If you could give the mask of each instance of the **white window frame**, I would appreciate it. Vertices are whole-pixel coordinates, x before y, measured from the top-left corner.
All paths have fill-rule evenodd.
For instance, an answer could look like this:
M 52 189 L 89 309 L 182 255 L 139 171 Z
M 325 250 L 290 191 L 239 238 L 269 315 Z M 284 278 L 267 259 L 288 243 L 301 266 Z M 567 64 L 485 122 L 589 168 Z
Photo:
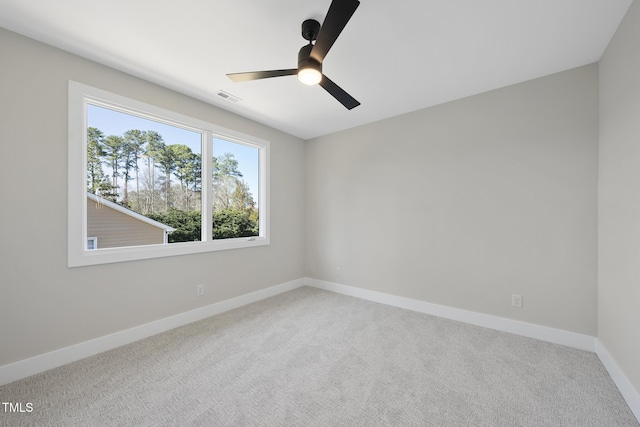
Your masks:
M 207 122 L 76 82 L 69 80 L 68 179 L 68 267 L 74 267 L 182 255 L 206 252 L 270 245 L 269 176 L 270 142 Z M 87 108 L 88 103 L 143 117 L 204 134 L 205 142 L 202 147 L 202 206 L 203 218 L 208 219 L 201 222 L 202 240 L 203 241 L 87 250 L 87 205 L 86 172 L 87 154 L 86 150 Z M 259 152 L 259 191 L 258 198 L 259 220 L 259 236 L 228 239 L 212 239 L 212 162 L 203 159 L 212 159 L 212 148 L 213 138 L 223 139 L 257 148 Z

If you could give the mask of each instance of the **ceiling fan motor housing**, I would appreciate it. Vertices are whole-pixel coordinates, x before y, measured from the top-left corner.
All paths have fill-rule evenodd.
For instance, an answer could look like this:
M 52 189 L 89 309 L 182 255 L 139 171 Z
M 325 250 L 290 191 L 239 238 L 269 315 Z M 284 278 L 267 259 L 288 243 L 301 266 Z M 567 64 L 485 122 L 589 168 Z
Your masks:
M 305 68 L 313 68 L 317 70 L 322 74 L 322 64 L 314 59 L 310 57 L 311 49 L 312 51 L 313 45 L 309 44 L 302 47 L 299 52 L 298 57 L 298 70 Z

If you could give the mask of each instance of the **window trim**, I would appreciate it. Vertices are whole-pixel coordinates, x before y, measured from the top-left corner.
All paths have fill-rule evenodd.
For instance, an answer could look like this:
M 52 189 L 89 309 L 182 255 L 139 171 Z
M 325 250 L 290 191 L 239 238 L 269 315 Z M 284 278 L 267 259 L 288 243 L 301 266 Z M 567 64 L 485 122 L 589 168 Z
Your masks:
M 69 84 L 68 151 L 68 267 L 74 267 L 173 256 L 268 245 L 270 244 L 270 213 L 269 208 L 270 190 L 270 142 L 266 140 L 225 128 L 214 124 L 70 80 Z M 87 103 L 102 106 L 128 114 L 132 114 L 191 130 L 204 133 L 206 142 L 202 148 L 202 159 L 212 158 L 212 142 L 214 137 L 254 147 L 259 150 L 259 192 L 258 196 L 259 222 L 259 236 L 229 239 L 211 239 L 212 227 L 211 221 L 203 221 L 202 226 L 203 241 L 87 250 L 87 212 L 86 165 L 87 159 L 86 140 L 87 118 Z M 203 162 L 202 169 L 202 210 L 208 218 L 212 208 L 212 180 L 203 177 L 211 177 L 211 162 Z

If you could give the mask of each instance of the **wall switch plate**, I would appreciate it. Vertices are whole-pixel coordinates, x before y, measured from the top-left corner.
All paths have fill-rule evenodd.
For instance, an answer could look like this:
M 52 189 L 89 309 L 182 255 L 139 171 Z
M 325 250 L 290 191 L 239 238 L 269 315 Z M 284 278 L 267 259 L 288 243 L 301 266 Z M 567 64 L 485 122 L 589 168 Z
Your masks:
M 518 295 L 514 294 L 512 296 L 512 306 L 518 308 L 522 308 L 523 304 L 523 299 L 522 295 Z
M 203 296 L 205 292 L 204 288 L 204 284 L 198 284 L 196 288 L 196 296 Z

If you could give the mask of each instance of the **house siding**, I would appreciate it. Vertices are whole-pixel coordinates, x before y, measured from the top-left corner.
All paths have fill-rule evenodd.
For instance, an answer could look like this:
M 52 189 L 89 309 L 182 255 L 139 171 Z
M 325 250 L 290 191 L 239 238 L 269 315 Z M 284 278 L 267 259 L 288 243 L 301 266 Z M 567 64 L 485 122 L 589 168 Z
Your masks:
M 164 244 L 164 230 L 144 222 L 89 199 L 87 202 L 87 237 L 97 237 L 97 249 L 120 247 L 159 244 Z

